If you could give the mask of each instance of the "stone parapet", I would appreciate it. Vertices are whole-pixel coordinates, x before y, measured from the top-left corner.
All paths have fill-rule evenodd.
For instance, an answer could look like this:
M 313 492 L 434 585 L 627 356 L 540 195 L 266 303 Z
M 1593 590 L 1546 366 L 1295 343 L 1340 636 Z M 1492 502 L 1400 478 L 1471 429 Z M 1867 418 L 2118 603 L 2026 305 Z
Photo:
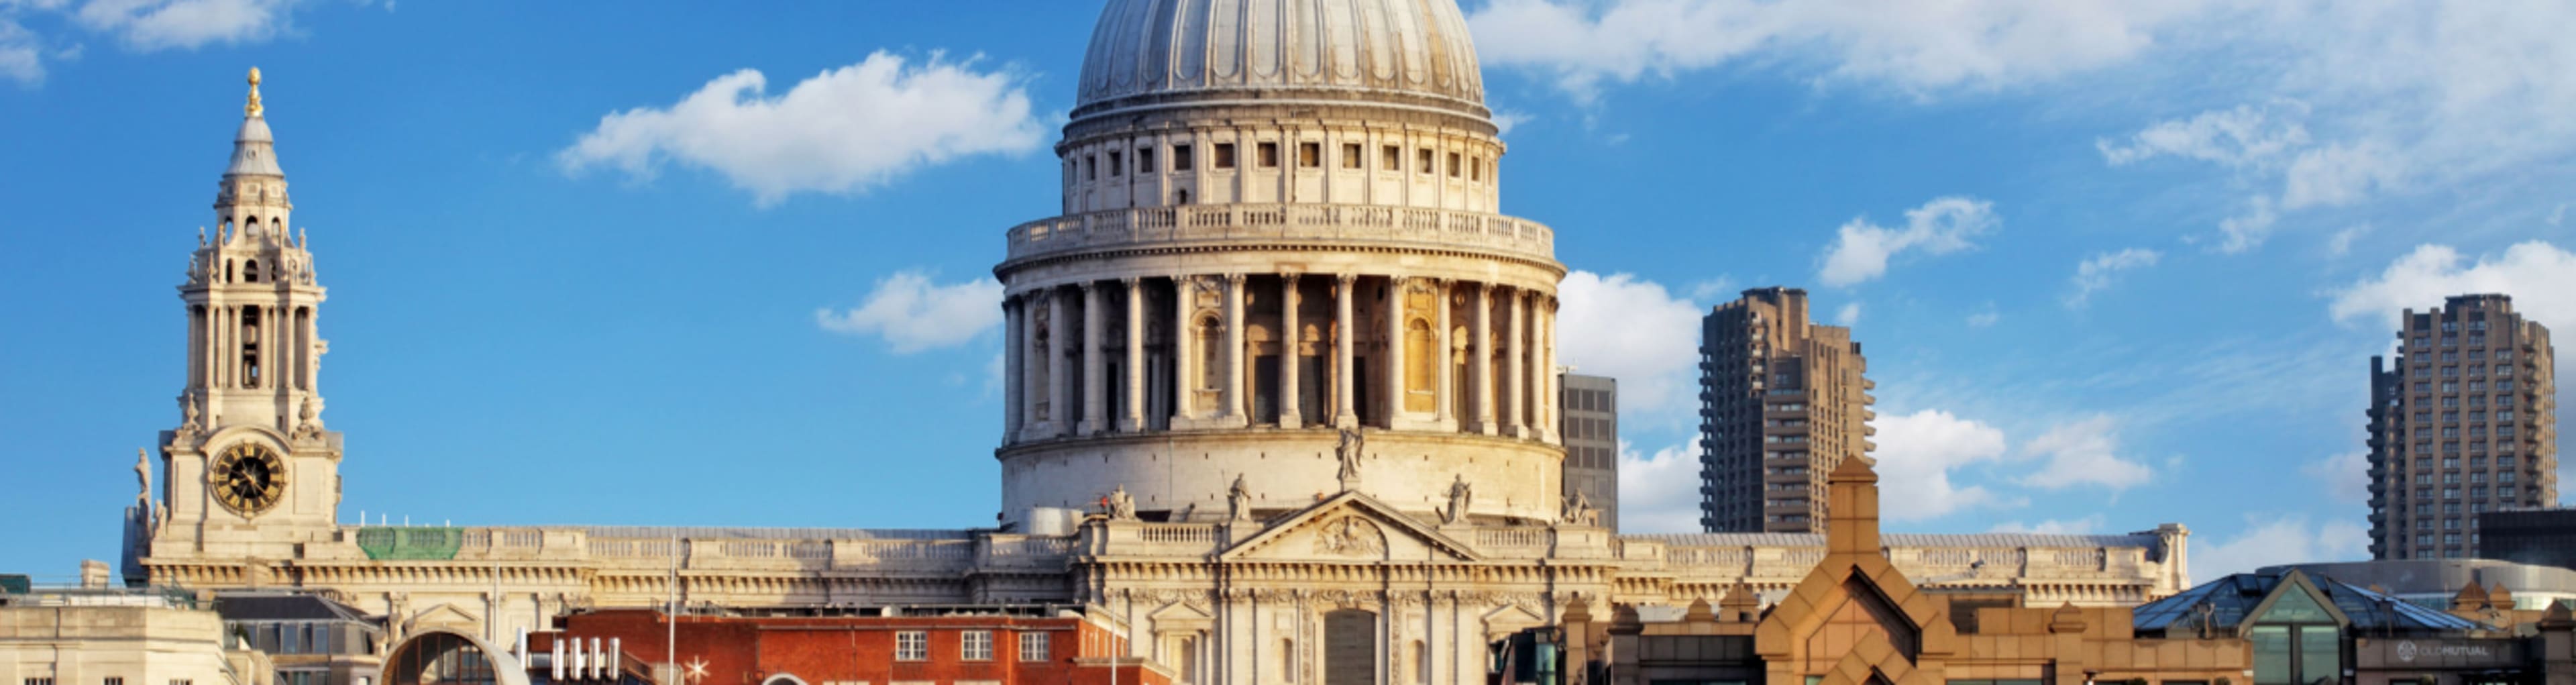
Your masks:
M 1553 263 L 1553 230 L 1537 222 L 1503 215 L 1454 210 L 1362 205 L 1303 203 L 1299 204 L 1223 204 L 1119 209 L 1067 215 L 1021 224 L 1007 231 L 1008 258 L 1005 264 L 1064 254 L 1123 248 L 1250 247 L 1263 240 L 1298 241 L 1347 246 L 1385 246 L 1443 250 L 1462 250 Z

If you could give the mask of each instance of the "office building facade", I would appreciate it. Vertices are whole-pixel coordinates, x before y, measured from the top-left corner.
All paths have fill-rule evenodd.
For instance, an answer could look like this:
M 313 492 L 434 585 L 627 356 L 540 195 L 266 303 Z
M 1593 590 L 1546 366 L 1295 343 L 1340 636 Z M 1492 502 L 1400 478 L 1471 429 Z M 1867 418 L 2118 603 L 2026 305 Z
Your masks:
M 1618 530 L 1618 427 L 1616 378 L 1570 374 L 1561 374 L 1562 435 L 1565 454 L 1562 481 L 1568 509 L 1591 508 L 1599 518 L 1598 525 L 1614 531 Z

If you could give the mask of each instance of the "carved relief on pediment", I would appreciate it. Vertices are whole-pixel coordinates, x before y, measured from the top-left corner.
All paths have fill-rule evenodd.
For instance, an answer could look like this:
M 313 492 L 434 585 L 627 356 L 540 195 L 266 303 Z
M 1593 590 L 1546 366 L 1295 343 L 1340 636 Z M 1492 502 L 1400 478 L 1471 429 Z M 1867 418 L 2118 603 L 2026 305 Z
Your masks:
M 1314 538 L 1313 548 L 1316 553 L 1344 557 L 1385 558 L 1388 547 L 1386 537 L 1376 524 L 1357 516 L 1343 516 L 1326 522 L 1320 527 Z

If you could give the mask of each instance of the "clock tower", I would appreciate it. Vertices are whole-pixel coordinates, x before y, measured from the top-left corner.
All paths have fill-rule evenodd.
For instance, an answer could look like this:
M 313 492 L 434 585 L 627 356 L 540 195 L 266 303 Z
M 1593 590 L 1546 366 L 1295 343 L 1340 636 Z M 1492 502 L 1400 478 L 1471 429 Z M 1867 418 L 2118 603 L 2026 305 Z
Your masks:
M 318 309 L 325 298 L 302 230 L 291 230 L 292 205 L 259 92 L 260 72 L 253 68 L 243 118 L 213 204 L 217 229 L 209 235 L 202 228 L 179 292 L 186 315 L 186 382 L 177 399 L 179 425 L 159 435 L 165 493 L 159 507 L 140 506 L 128 522 L 132 553 L 158 562 L 173 559 L 252 562 L 299 558 L 308 543 L 323 543 L 333 537 L 340 492 L 336 467 L 342 453 L 340 434 L 324 428 L 318 382 L 319 358 L 328 350 L 317 329 Z

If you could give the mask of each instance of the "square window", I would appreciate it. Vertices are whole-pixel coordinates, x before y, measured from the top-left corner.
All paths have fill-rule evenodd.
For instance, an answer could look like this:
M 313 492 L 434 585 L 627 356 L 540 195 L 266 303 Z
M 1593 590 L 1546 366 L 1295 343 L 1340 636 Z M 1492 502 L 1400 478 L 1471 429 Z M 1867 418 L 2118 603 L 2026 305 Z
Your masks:
M 1401 171 L 1401 149 L 1394 145 L 1387 145 L 1382 147 L 1382 169 L 1388 171 Z
M 1193 170 L 1192 146 L 1188 144 L 1173 145 L 1172 170 L 1176 172 L 1185 172 Z
M 1139 174 L 1151 174 L 1157 170 L 1154 158 L 1154 147 L 1141 147 L 1136 150 L 1137 170 Z
M 1229 169 L 1236 168 L 1236 156 L 1235 143 L 1220 143 L 1215 145 L 1215 155 L 1214 164 L 1217 169 Z
M 1124 168 L 1124 161 L 1123 154 L 1118 151 L 1112 151 L 1108 153 L 1110 176 L 1115 177 L 1119 176 Z
M 1051 656 L 1051 633 L 1031 631 L 1019 633 L 1019 660 L 1025 662 L 1048 661 Z
M 1418 150 L 1416 169 L 1418 173 L 1431 174 L 1436 172 L 1434 158 L 1434 152 L 1427 148 Z
M 1357 143 L 1344 143 L 1341 147 L 1341 168 L 1355 170 L 1363 168 L 1362 146 Z
M 1312 142 L 1301 142 L 1298 147 L 1299 163 L 1300 168 L 1321 168 L 1321 150 L 1320 143 Z
M 899 631 L 896 636 L 896 653 L 895 657 L 897 661 L 925 661 L 928 653 L 927 635 L 926 631 Z
M 1483 178 L 1483 168 L 1484 160 L 1480 157 L 1476 157 L 1471 160 L 1470 171 L 1470 181 L 1482 182 Z
M 1098 176 L 1098 159 L 1096 155 L 1085 156 L 1084 164 L 1086 180 L 1096 180 Z
M 1259 142 L 1257 146 L 1257 162 L 1260 168 L 1275 168 L 1279 166 L 1279 148 L 1277 142 Z
M 1461 155 L 1458 153 L 1452 152 L 1447 154 L 1447 175 L 1452 178 L 1458 178 L 1461 174 L 1460 165 Z
M 993 643 L 991 630 L 970 630 L 961 632 L 961 659 L 968 661 L 990 661 L 993 657 Z

